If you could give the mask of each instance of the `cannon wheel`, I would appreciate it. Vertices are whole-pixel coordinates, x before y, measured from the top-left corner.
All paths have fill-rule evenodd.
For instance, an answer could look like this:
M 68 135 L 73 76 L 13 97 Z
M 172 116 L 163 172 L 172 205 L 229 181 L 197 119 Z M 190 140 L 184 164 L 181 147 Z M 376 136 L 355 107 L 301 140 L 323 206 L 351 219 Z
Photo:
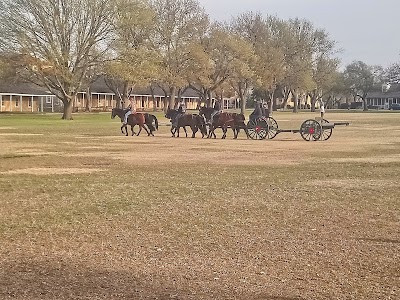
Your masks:
M 256 140 L 261 140 L 266 138 L 268 133 L 268 125 L 266 121 L 262 119 L 253 119 L 255 120 L 250 120 L 247 125 L 247 127 L 248 133 L 250 138 Z
M 267 136 L 268 139 L 273 139 L 278 133 L 278 125 L 277 121 L 273 118 L 272 117 L 268 117 L 267 120 L 268 129 Z
M 318 121 L 311 119 L 310 119 L 303 122 L 300 128 L 300 133 L 303 139 L 307 141 L 316 141 L 320 139 L 322 131 L 322 127 L 320 123 Z
M 322 130 L 322 134 L 320 138 L 325 141 L 329 139 L 331 137 L 333 130 L 333 128 L 326 128 L 322 127 L 326 124 L 329 124 L 329 121 L 325 119 L 323 119 L 321 120 Z

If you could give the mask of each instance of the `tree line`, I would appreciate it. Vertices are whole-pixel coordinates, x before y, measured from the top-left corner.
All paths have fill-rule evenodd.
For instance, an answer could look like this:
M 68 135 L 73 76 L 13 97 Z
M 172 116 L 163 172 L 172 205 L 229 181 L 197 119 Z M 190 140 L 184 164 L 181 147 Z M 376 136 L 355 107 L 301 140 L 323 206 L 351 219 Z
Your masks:
M 310 21 L 298 18 L 286 20 L 273 16 L 265 16 L 258 12 L 245 12 L 225 22 L 212 21 L 198 0 L 0 0 L 0 75 L 3 80 L 26 80 L 46 88 L 62 100 L 64 107 L 63 119 L 71 119 L 74 99 L 78 92 L 90 89 L 90 85 L 101 76 L 120 101 L 124 104 L 135 87 L 149 87 L 152 92 L 157 86 L 165 92 L 165 107 L 174 107 L 181 94 L 188 88 L 195 90 L 202 101 L 210 105 L 213 98 L 219 98 L 236 95 L 240 99 L 242 113 L 250 97 L 266 100 L 272 110 L 278 107 L 277 98 L 287 99 L 289 94 L 295 98 L 293 111 L 298 111 L 298 98 L 311 97 L 311 111 L 319 99 L 336 101 L 342 97 L 351 97 L 365 101 L 366 94 L 381 82 L 400 82 L 400 64 L 394 64 L 387 69 L 377 66 L 370 66 L 360 61 L 349 64 L 344 71 L 339 71 L 340 62 L 336 55 L 339 49 L 324 29 L 316 28 Z

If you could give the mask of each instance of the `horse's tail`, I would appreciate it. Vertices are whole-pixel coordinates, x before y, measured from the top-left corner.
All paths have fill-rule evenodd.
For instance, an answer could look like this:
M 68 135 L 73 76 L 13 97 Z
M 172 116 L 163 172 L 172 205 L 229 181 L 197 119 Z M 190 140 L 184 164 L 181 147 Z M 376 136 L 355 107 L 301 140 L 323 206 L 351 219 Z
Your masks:
M 196 123 L 198 123 L 198 126 L 201 132 L 205 135 L 207 134 L 206 121 L 206 119 L 204 115 L 194 115 L 197 121 Z
M 151 132 L 155 131 L 155 129 L 152 123 L 153 123 L 151 116 L 153 116 L 147 113 L 144 113 L 145 121 L 145 123 Z
M 152 115 L 153 119 L 154 117 L 155 127 L 157 131 L 159 127 L 158 118 L 157 120 L 156 116 Z

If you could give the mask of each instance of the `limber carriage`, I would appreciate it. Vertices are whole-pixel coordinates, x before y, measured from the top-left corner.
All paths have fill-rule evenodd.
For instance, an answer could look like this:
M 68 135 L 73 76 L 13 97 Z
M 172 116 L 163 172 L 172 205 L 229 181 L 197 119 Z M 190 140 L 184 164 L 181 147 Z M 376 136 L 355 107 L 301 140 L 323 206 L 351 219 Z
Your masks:
M 299 129 L 279 129 L 277 121 L 271 117 L 262 117 L 256 119 L 250 120 L 247 125 L 248 132 L 250 138 L 255 140 L 272 139 L 276 137 L 280 133 L 287 132 L 296 133 L 300 133 L 301 137 L 306 141 L 317 141 L 319 140 L 324 141 L 328 140 L 331 136 L 335 127 L 344 125 L 347 126 L 351 123 L 347 122 L 335 122 L 331 123 L 327 120 L 322 118 L 309 119 L 304 121 L 301 125 Z

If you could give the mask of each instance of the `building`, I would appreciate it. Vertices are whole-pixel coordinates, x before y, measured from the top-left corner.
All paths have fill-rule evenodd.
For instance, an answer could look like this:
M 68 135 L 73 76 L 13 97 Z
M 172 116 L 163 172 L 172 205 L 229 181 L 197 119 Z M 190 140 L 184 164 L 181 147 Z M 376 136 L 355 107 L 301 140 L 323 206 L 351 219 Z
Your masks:
M 375 91 L 367 93 L 366 101 L 368 108 L 383 109 L 391 109 L 392 104 L 400 104 L 400 84 L 393 84 L 389 85 L 385 83 L 382 87 L 381 91 Z
M 29 83 L 19 83 L 18 85 L 14 84 L 4 84 L 0 85 L 0 112 L 52 112 L 59 111 L 63 106 L 62 102 L 45 89 Z
M 0 85 L 0 112 L 63 112 L 63 105 L 62 101 L 46 89 L 35 85 L 31 83 L 14 83 L 12 84 L 4 84 Z M 74 112 L 85 111 L 89 108 L 93 111 L 111 111 L 112 108 L 117 106 L 117 101 L 121 101 L 116 96 L 112 90 L 108 88 L 104 81 L 100 79 L 91 85 L 90 90 L 90 96 L 86 91 L 79 92 L 74 101 Z M 155 88 L 152 94 L 151 89 L 137 89 L 130 95 L 136 102 L 138 110 L 162 110 L 168 99 L 160 88 Z M 188 109 L 196 109 L 200 103 L 199 97 L 193 89 L 186 89 L 180 98 L 184 100 Z

